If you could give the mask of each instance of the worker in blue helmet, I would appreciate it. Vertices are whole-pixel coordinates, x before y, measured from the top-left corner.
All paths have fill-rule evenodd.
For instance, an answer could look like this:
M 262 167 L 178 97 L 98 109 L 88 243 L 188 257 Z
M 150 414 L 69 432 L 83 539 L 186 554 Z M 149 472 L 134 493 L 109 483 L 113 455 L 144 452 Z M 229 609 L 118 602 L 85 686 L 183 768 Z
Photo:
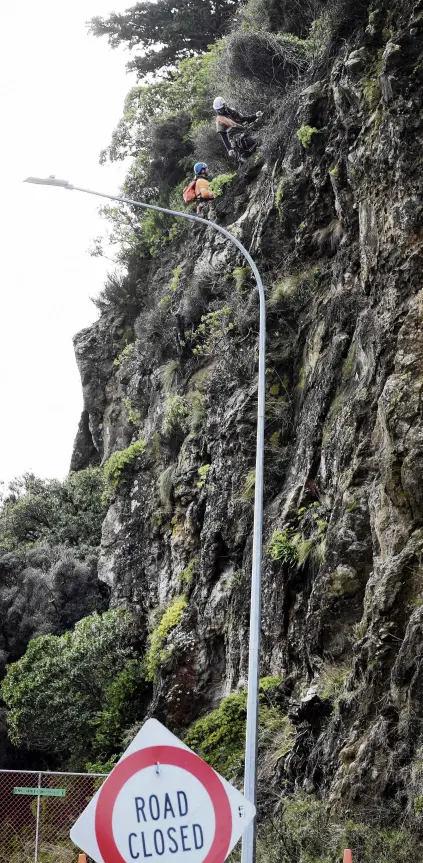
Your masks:
M 187 204 L 197 201 L 196 213 L 201 213 L 208 205 L 214 197 L 214 193 L 210 188 L 208 177 L 208 165 L 204 162 L 197 162 L 194 166 L 194 178 L 191 182 L 183 191 L 183 200 Z

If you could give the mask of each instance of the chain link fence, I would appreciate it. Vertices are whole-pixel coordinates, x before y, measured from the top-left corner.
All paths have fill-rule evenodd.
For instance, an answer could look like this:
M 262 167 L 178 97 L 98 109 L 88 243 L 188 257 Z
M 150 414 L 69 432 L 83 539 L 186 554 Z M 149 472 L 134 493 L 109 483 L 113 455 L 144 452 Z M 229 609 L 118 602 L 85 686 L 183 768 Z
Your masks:
M 78 850 L 69 838 L 70 829 L 87 804 L 106 778 L 103 774 L 56 773 L 44 772 L 0 770 L 0 863 L 76 863 Z

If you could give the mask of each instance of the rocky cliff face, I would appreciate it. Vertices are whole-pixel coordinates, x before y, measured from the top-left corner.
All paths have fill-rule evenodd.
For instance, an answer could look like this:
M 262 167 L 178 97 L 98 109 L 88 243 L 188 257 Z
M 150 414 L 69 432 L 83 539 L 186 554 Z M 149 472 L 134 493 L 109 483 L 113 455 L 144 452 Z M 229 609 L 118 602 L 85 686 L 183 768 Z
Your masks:
M 403 2 L 374 9 L 350 45 L 342 47 L 325 77 L 305 83 L 290 114 L 292 132 L 279 141 L 275 158 L 259 158 L 242 170 L 216 201 L 211 216 L 229 228 L 252 252 L 264 277 L 268 294 L 267 413 L 261 674 L 280 676 L 279 699 L 296 733 L 271 775 L 274 785 L 327 795 L 339 807 L 369 811 L 374 805 L 411 810 L 420 792 L 423 741 L 423 442 L 422 419 L 423 361 L 423 188 L 423 3 Z M 147 626 L 154 609 L 168 607 L 182 594 L 188 598 L 161 654 L 150 712 L 180 730 L 246 683 L 255 444 L 258 301 L 244 262 L 214 230 L 183 226 L 157 257 L 142 262 L 131 278 L 137 285 L 137 304 L 131 315 L 113 307 L 74 339 L 85 403 L 72 466 L 78 469 L 126 450 L 128 463 L 120 468 L 103 530 L 99 576 L 111 586 L 113 603 L 138 609 Z M 146 443 L 141 455 L 129 447 L 139 438 Z

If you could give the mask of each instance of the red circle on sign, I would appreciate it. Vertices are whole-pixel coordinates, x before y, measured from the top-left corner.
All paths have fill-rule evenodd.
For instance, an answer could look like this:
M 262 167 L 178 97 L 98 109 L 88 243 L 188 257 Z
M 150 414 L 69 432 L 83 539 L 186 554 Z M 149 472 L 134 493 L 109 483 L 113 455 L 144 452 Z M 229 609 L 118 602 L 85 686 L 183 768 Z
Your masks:
M 202 863 L 223 863 L 229 847 L 232 831 L 232 816 L 230 804 L 222 782 L 212 768 L 191 751 L 171 746 L 155 746 L 140 750 L 128 756 L 114 768 L 111 775 L 102 786 L 97 803 L 95 815 L 95 832 L 98 846 L 105 863 L 127 863 L 118 850 L 113 833 L 112 821 L 114 807 L 119 794 L 126 782 L 136 773 L 143 769 L 157 764 L 175 766 L 184 769 L 198 779 L 207 791 L 213 805 L 215 817 L 215 835 L 209 851 Z

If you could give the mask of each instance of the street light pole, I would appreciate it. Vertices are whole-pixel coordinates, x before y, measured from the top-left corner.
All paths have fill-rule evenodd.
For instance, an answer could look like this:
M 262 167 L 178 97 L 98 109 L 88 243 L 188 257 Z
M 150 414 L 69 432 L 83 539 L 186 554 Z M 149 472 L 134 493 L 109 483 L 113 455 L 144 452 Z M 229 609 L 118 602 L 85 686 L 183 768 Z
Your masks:
M 183 218 L 215 229 L 238 248 L 244 257 L 252 270 L 259 292 L 260 306 L 258 394 L 255 487 L 250 618 L 248 684 L 244 791 L 246 798 L 255 804 L 256 798 L 259 683 L 260 634 L 261 608 L 261 573 L 262 551 L 264 449 L 265 377 L 266 316 L 264 288 L 260 274 L 254 261 L 247 250 L 234 235 L 216 223 L 198 216 L 169 209 L 119 196 L 111 195 L 72 185 L 67 181 L 51 177 L 45 179 L 29 177 L 25 182 L 62 187 L 68 190 L 74 190 L 132 205 L 141 208 Z M 242 851 L 242 863 L 254 863 L 256 839 L 256 818 L 243 834 Z

